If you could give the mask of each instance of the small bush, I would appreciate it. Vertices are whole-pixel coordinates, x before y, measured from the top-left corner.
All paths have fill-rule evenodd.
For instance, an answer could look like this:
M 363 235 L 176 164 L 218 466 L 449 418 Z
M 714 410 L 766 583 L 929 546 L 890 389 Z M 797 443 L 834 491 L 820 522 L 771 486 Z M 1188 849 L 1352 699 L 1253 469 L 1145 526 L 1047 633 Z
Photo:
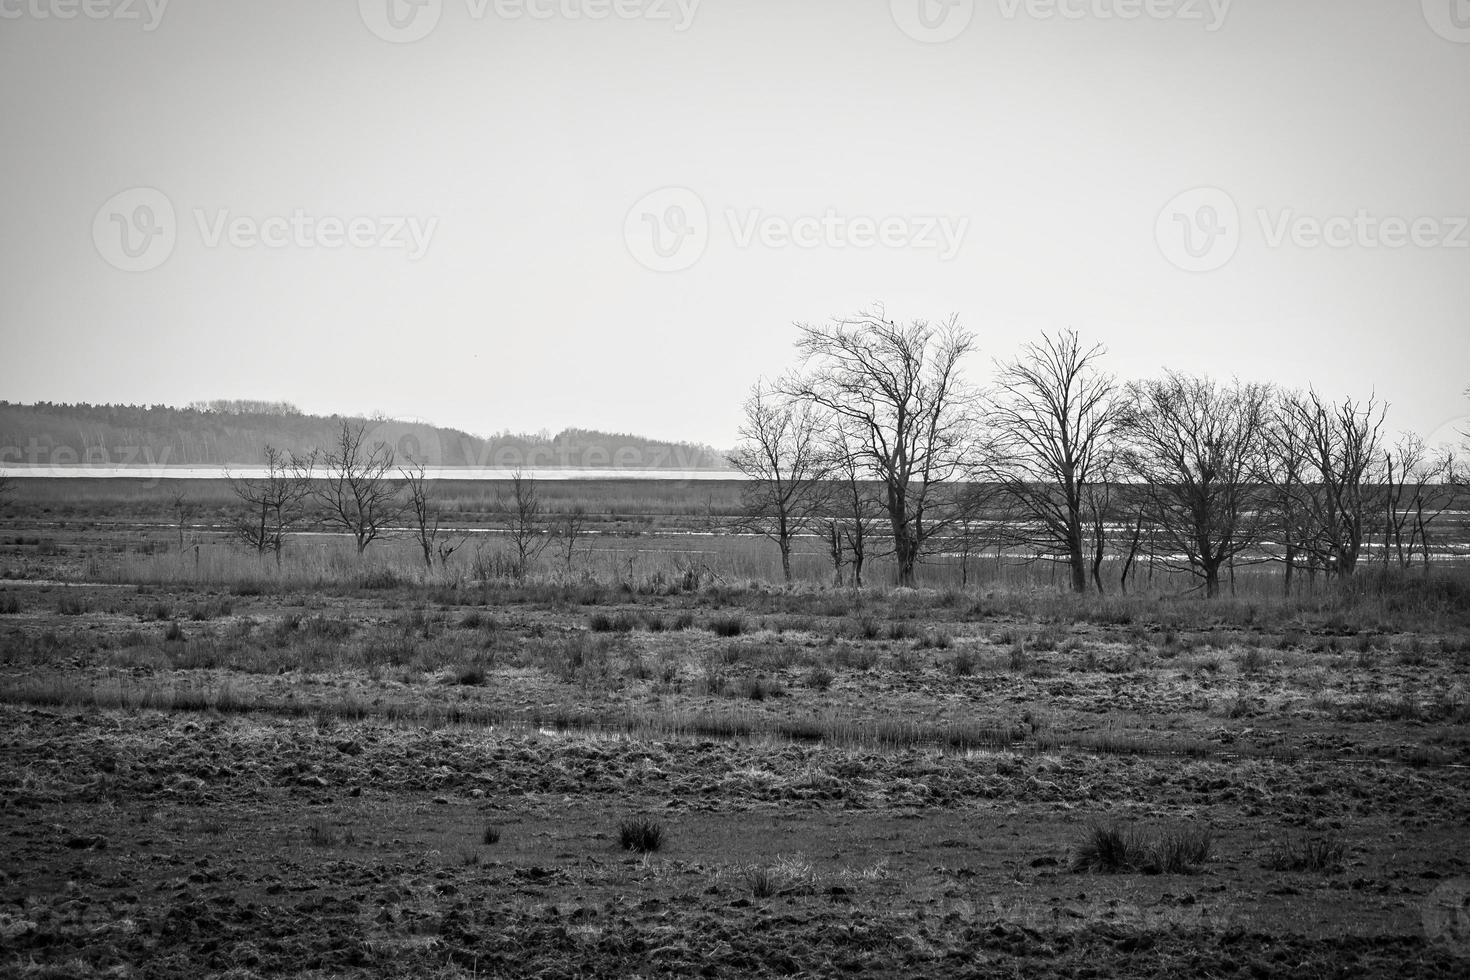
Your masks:
M 1345 854 L 1345 845 L 1335 838 L 1327 837 L 1285 841 L 1273 847 L 1261 865 L 1266 869 L 1283 872 L 1334 872 L 1342 870 L 1342 861 Z
M 722 696 L 727 688 L 727 680 L 724 674 L 717 666 L 711 664 L 706 666 L 698 680 L 697 693 L 709 696 Z
M 82 615 L 88 611 L 86 604 L 75 596 L 68 594 L 63 594 L 58 603 L 57 611 L 59 615 L 68 616 Z
M 1149 849 L 1148 860 L 1142 869 L 1148 874 L 1190 874 L 1211 858 L 1214 837 L 1208 830 L 1200 828 L 1189 828 L 1184 830 L 1162 834 Z
M 470 610 L 463 615 L 459 622 L 460 628 L 470 630 L 485 628 L 493 628 L 496 624 L 494 618 L 485 614 L 478 610 Z
M 233 604 L 229 598 L 218 598 L 203 603 L 197 602 L 191 603 L 188 612 L 189 619 L 198 622 L 209 621 L 219 617 L 231 615 L 233 608 Z
M 455 675 L 456 683 L 463 686 L 479 686 L 485 683 L 487 675 L 485 669 L 479 665 L 467 665 L 460 668 Z
M 1136 833 L 1116 826 L 1095 826 L 1086 832 L 1075 848 L 1072 866 L 1073 870 L 1109 873 L 1118 873 L 1136 869 L 1143 858 L 1144 847 Z
M 662 616 L 656 613 L 646 613 L 643 617 L 643 623 L 646 630 L 652 633 L 660 633 L 665 631 L 666 626 Z
M 396 589 L 405 584 L 404 580 L 393 570 L 379 567 L 368 571 L 362 578 L 360 582 L 360 588 L 364 590 L 379 591 Z
M 488 824 L 483 828 L 482 835 L 482 843 L 486 845 L 492 845 L 496 844 L 500 841 L 502 833 L 501 828 L 492 824 Z
M 649 818 L 632 818 L 623 821 L 619 827 L 619 839 L 622 849 L 644 854 L 659 851 L 665 842 L 665 835 L 662 826 Z
M 975 660 L 972 652 L 966 648 L 956 652 L 951 663 L 951 672 L 958 677 L 965 677 L 970 676 L 974 673 L 975 665 Z
M 13 595 L 8 594 L 0 597 L 0 615 L 17 615 L 20 611 L 20 604 L 17 598 Z
M 744 623 L 742 618 L 738 616 L 719 617 L 710 621 L 708 629 L 717 636 L 727 638 L 739 636 L 744 630 Z
M 896 642 L 913 638 L 916 634 L 915 627 L 910 623 L 902 621 L 892 621 L 887 625 L 886 634 L 889 641 Z
M 808 688 L 819 691 L 827 691 L 831 686 L 835 677 L 831 671 L 821 666 L 815 666 L 806 674 L 805 683 Z
M 167 642 L 179 642 L 184 640 L 185 636 L 184 632 L 179 622 L 176 620 L 171 622 L 164 632 L 164 640 Z
M 342 843 L 352 844 L 354 838 L 350 832 L 345 834 L 339 833 L 325 818 L 318 816 L 311 819 L 306 826 L 306 838 L 309 844 L 320 847 L 332 847 Z
M 1010 649 L 1008 655 L 1008 663 L 1011 670 L 1016 671 L 1025 671 L 1031 666 L 1032 660 L 1022 641 L 1017 641 Z
M 778 698 L 785 695 L 785 687 L 779 680 L 755 677 L 743 679 L 741 687 L 741 694 L 747 699 L 759 702 L 771 698 Z
M 693 628 L 695 624 L 695 618 L 692 612 L 682 612 L 673 621 L 671 628 L 677 631 L 687 630 Z
M 1043 652 L 1057 651 L 1061 642 L 1056 631 L 1049 630 L 1032 635 L 1031 644 L 1033 649 Z
M 1266 667 L 1268 662 L 1263 652 L 1259 648 L 1253 647 L 1237 657 L 1237 664 L 1242 674 L 1253 675 L 1260 673 Z
M 620 612 L 612 617 L 605 613 L 596 613 L 589 620 L 589 628 L 592 632 L 603 633 L 628 633 L 633 631 L 636 625 L 636 620 L 628 612 Z
M 953 644 L 953 639 L 950 634 L 941 630 L 927 630 L 918 638 L 917 645 L 918 649 L 949 649 Z
M 777 892 L 777 883 L 771 869 L 763 866 L 757 866 L 749 869 L 746 874 L 746 879 L 754 898 L 769 898 Z
M 1136 831 L 1114 825 L 1091 827 L 1075 847 L 1072 865 L 1074 871 L 1110 873 L 1140 872 L 1147 874 L 1190 874 L 1212 858 L 1213 836 L 1206 828 L 1191 828 L 1163 833 L 1152 839 Z
M 1424 666 L 1427 662 L 1426 649 L 1423 640 L 1418 636 L 1413 636 L 1407 646 L 1399 650 L 1397 654 L 1397 659 L 1400 664 L 1407 666 Z

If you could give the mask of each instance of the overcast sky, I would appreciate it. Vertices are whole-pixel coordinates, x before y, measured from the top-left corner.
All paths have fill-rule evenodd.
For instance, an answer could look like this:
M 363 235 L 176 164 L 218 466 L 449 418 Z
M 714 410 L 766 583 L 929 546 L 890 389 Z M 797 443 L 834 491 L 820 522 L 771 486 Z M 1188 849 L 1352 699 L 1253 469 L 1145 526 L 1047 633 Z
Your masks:
M 975 379 L 1041 329 L 1070 326 L 1110 347 L 1110 369 L 1133 378 L 1168 367 L 1389 399 L 1392 427 L 1429 433 L 1470 414 L 1470 73 L 1470 2 L 1452 0 L 707 0 L 174 0 L 0 0 L 1 398 L 166 403 L 221 397 L 287 399 L 313 412 L 388 413 L 484 432 L 584 426 L 730 445 L 749 383 L 791 365 L 794 325 L 883 302 L 894 319 L 959 317 L 981 340 Z

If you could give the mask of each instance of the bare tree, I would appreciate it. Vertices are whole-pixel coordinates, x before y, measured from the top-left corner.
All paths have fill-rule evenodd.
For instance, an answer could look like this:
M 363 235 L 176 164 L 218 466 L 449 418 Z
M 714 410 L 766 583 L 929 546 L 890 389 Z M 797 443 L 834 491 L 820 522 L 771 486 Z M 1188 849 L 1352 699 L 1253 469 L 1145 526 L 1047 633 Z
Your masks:
M 395 466 L 395 455 L 392 448 L 381 442 L 366 445 L 367 422 L 342 420 L 336 442 L 320 456 L 325 473 L 311 483 L 313 494 L 323 506 L 327 523 L 353 535 L 359 556 L 374 541 L 386 534 L 403 514 L 405 503 L 400 493 L 401 487 L 391 476 Z
M 1313 509 L 1306 504 L 1310 463 L 1306 434 L 1301 427 L 1301 395 L 1277 393 L 1268 407 L 1262 430 L 1262 449 L 1255 478 L 1262 492 L 1262 522 L 1260 547 L 1268 557 L 1283 564 L 1283 595 L 1292 595 L 1295 571 L 1306 545 L 1316 537 L 1311 521 Z
M 185 529 L 189 518 L 195 510 L 194 504 L 190 500 L 186 490 L 177 489 L 170 492 L 169 496 L 170 508 L 173 512 L 177 533 L 179 550 L 183 551 L 185 544 Z
M 938 490 L 965 475 L 972 460 L 977 430 L 973 391 L 963 382 L 961 361 L 974 348 L 974 335 L 960 328 L 955 317 L 938 326 L 919 319 L 901 327 L 884 318 L 881 308 L 819 327 L 802 325 L 797 346 L 807 372 L 782 384 L 783 393 L 808 401 L 829 413 L 850 432 L 852 456 L 861 473 L 878 481 L 892 539 L 899 586 L 913 586 L 916 566 L 930 537 L 945 530 L 955 518 L 940 505 Z
M 978 557 L 986 547 L 1000 544 L 1003 533 L 1000 529 L 1000 523 L 993 519 L 1001 489 L 997 484 L 986 482 L 969 482 L 952 488 L 956 516 L 948 540 L 960 563 L 962 588 L 970 584 L 970 560 Z
M 1422 552 L 1426 570 L 1429 563 L 1429 533 L 1432 525 L 1448 508 L 1454 496 L 1449 486 L 1453 463 L 1450 454 L 1432 454 L 1420 436 L 1406 433 L 1393 447 L 1381 449 L 1380 473 L 1375 478 L 1382 500 L 1383 565 L 1386 569 L 1393 558 L 1403 570 L 1413 562 L 1416 550 Z
M 506 498 L 497 492 L 496 511 L 500 516 L 514 549 L 514 565 L 512 571 L 517 579 L 524 578 L 530 567 L 553 541 L 544 526 L 543 504 L 535 488 L 535 481 L 517 470 L 510 477 L 510 495 Z
M 556 519 L 553 532 L 559 554 L 562 559 L 565 571 L 570 572 L 577 553 L 578 543 L 586 534 L 586 511 L 582 505 L 575 505 Z
M 1027 345 L 1019 358 L 1000 367 L 991 417 L 994 432 L 993 477 L 1004 487 L 1016 517 L 1012 526 L 1020 543 L 1066 555 L 1073 592 L 1086 592 L 1088 577 L 1088 537 L 1096 546 L 1097 527 L 1088 527 L 1100 498 L 1088 495 L 1109 452 L 1120 409 L 1113 378 L 1096 370 L 1096 361 L 1106 352 L 1100 344 L 1084 348 L 1074 330 L 1052 337 L 1044 334 L 1040 342 Z
M 863 465 L 854 449 L 856 440 L 849 436 L 845 419 L 836 418 L 827 432 L 828 440 L 824 452 L 830 462 L 831 496 L 827 504 L 832 516 L 830 521 L 841 534 L 828 547 L 845 552 L 845 561 L 852 569 L 852 585 L 859 588 L 863 585 L 863 572 L 869 557 L 874 553 L 873 542 L 877 537 L 876 528 L 881 519 L 882 507 L 874 495 L 871 483 L 864 480 Z
M 1457 449 L 1446 450 L 1446 481 L 1450 486 L 1463 490 L 1470 490 L 1470 425 L 1458 432 L 1464 439 Z M 1465 397 L 1470 398 L 1470 388 L 1466 388 L 1464 392 Z
M 1111 501 L 1116 513 L 1127 518 L 1127 547 L 1123 554 L 1119 580 L 1120 592 L 1127 594 L 1129 580 L 1143 542 L 1148 506 L 1148 496 L 1132 483 L 1121 483 L 1111 490 Z
M 442 528 L 443 509 L 435 497 L 433 487 L 427 478 L 424 466 L 409 459 L 410 467 L 399 469 L 406 495 L 405 511 L 412 524 L 411 530 L 420 547 L 426 569 L 432 571 L 436 557 L 442 567 L 447 567 L 450 558 L 463 544 L 465 537 L 448 533 Z
M 731 465 L 748 479 L 742 490 L 743 514 L 738 526 L 770 538 L 778 546 L 784 582 L 792 581 L 791 548 L 793 539 L 804 530 L 826 502 L 829 489 L 827 481 L 829 463 L 818 435 L 822 420 L 809 402 L 783 398 L 755 384 L 744 405 L 739 445 L 728 458 Z
M 305 502 L 311 491 L 305 475 L 310 467 L 267 444 L 264 451 L 265 474 L 258 478 L 239 478 L 226 474 L 231 489 L 241 506 L 227 517 L 227 525 L 232 536 L 261 555 L 272 552 L 279 568 L 285 541 L 290 531 L 305 519 Z
M 1313 558 L 1341 578 L 1352 578 L 1378 511 L 1377 497 L 1381 490 L 1374 481 L 1386 406 L 1372 397 L 1362 404 L 1349 398 L 1339 403 L 1328 402 L 1311 389 L 1306 395 L 1289 403 L 1292 422 L 1305 438 L 1309 478 L 1303 485 L 1300 503 L 1306 510 L 1313 536 L 1304 543 Z
M 1158 526 L 1172 552 L 1184 555 L 1184 566 L 1202 581 L 1207 597 L 1218 596 L 1220 569 L 1250 547 L 1256 536 L 1257 507 L 1254 477 L 1261 446 L 1261 429 L 1269 398 L 1268 387 L 1238 383 L 1224 388 L 1205 378 L 1194 378 L 1171 372 L 1162 379 L 1130 384 L 1131 405 L 1127 421 L 1128 465 L 1147 490 L 1149 518 Z
M 1090 578 L 1096 591 L 1102 595 L 1105 591 L 1102 576 L 1102 569 L 1108 549 L 1108 533 L 1110 525 L 1116 516 L 1114 500 L 1115 488 L 1110 467 L 1105 467 L 1097 471 L 1096 478 L 1087 482 L 1083 489 L 1083 507 L 1087 540 Z
M 842 519 L 832 516 L 819 516 L 812 519 L 811 523 L 816 535 L 822 542 L 833 571 L 832 585 L 840 587 L 843 581 L 842 569 L 846 563 L 846 549 Z

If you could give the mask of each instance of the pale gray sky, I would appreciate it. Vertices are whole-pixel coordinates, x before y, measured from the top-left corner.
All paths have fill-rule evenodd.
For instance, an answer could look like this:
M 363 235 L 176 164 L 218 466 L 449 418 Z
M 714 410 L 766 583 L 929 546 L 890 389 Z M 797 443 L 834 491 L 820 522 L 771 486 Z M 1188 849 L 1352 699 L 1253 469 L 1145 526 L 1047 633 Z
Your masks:
M 895 318 L 960 316 L 981 338 L 977 378 L 1043 327 L 1071 326 L 1111 347 L 1111 369 L 1132 378 L 1170 367 L 1390 399 L 1393 427 L 1429 432 L 1470 412 L 1470 181 L 1470 2 L 1448 0 L 802 0 L 320 0 L 151 0 L 0 0 L 1 398 L 181 403 L 215 397 L 283 398 L 322 413 L 382 411 L 482 432 L 584 426 L 731 444 L 748 384 L 791 364 L 793 325 L 883 301 Z M 1314 241 L 1312 222 L 1325 223 L 1334 246 Z

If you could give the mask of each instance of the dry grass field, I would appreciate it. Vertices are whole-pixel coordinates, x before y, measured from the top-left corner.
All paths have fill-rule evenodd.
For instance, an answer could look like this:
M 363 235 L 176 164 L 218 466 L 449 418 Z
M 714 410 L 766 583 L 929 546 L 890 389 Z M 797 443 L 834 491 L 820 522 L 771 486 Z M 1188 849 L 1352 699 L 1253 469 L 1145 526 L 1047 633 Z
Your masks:
M 161 516 L 111 524 L 96 513 L 11 521 L 0 542 L 0 974 L 25 977 L 647 976 L 1462 977 L 1470 974 L 1470 590 L 1454 578 L 1281 601 L 1259 586 L 1216 601 L 1170 594 L 1073 598 L 1024 579 L 921 590 L 778 588 L 684 556 L 595 562 L 518 581 L 417 573 L 397 542 L 360 561 L 328 539 L 300 539 L 281 573 L 192 530 L 182 551 Z

